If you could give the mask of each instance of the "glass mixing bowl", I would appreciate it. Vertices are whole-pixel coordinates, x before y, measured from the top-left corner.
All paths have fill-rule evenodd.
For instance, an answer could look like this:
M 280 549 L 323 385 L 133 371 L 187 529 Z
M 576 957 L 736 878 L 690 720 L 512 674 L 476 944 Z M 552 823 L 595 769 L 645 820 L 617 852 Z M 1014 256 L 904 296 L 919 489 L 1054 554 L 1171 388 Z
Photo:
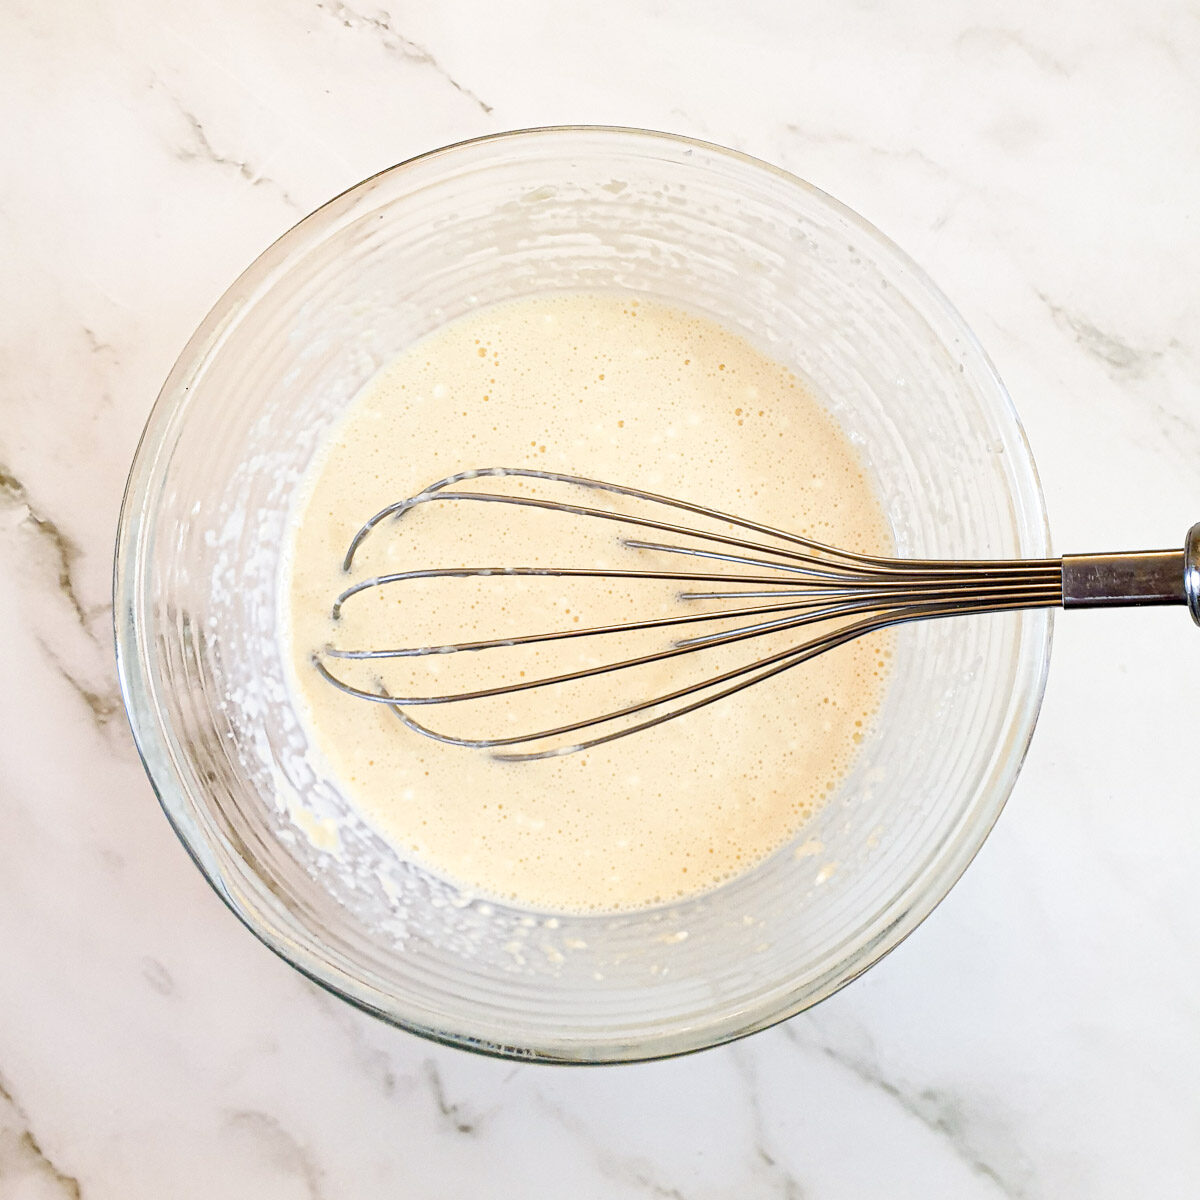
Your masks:
M 877 961 L 932 911 L 979 848 L 1011 790 L 1035 722 L 1047 667 L 1051 621 L 1046 611 L 920 623 L 897 631 L 891 677 L 879 716 L 842 786 L 794 842 L 733 882 L 695 898 L 620 916 L 549 914 L 469 896 L 400 855 L 359 818 L 311 754 L 290 693 L 277 631 L 281 558 L 293 495 L 323 435 L 365 381 L 411 341 L 474 307 L 536 292 L 610 288 L 691 308 L 743 333 L 805 377 L 859 448 L 882 499 L 899 553 L 930 557 L 1047 556 L 1048 538 L 1039 484 L 1021 428 L 1000 380 L 962 320 L 925 275 L 882 234 L 816 188 L 750 157 L 698 141 L 623 128 L 552 128 L 499 135 L 444 148 L 378 174 L 327 204 L 274 243 L 228 290 L 189 342 L 155 404 L 129 475 L 115 563 L 115 626 L 121 684 L 136 742 L 167 816 L 212 886 L 255 935 L 314 981 L 391 1023 L 444 1042 L 505 1056 L 576 1062 L 637 1060 L 699 1049 L 758 1030 L 815 1004 Z M 311 837 L 296 822 L 335 828 L 338 838 Z

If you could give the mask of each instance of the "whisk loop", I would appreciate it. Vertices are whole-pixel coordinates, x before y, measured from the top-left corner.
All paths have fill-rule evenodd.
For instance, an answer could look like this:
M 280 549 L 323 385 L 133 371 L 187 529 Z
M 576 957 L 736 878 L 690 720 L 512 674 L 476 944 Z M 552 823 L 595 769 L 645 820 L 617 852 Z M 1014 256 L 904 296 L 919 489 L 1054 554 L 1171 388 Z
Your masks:
M 353 536 L 342 564 L 348 574 L 365 539 L 384 522 L 426 505 L 504 505 L 617 524 L 639 533 L 619 538 L 625 549 L 663 557 L 662 570 L 515 566 L 425 568 L 376 575 L 348 586 L 334 601 L 331 617 L 339 621 L 345 605 L 369 590 L 421 580 L 535 577 L 680 583 L 679 602 L 713 602 L 720 607 L 622 622 L 431 645 L 389 648 L 324 646 L 311 660 L 322 677 L 348 695 L 389 706 L 408 729 L 446 744 L 484 750 L 509 761 L 533 761 L 586 750 L 655 727 L 729 697 L 859 637 L 903 623 L 940 617 L 1032 608 L 1186 603 L 1200 625 L 1200 523 L 1191 529 L 1184 549 L 1029 560 L 923 560 L 855 553 L 698 504 L 631 487 L 531 468 L 489 468 L 450 475 L 415 495 L 379 510 Z M 511 696 L 607 675 L 793 630 L 798 642 L 678 688 L 548 728 L 478 738 L 457 737 L 418 721 L 407 710 Z M 619 637 L 653 630 L 678 630 L 684 635 L 653 652 L 496 685 L 436 694 L 397 695 L 377 680 L 377 690 L 356 686 L 333 672 L 329 660 L 379 661 L 489 651 L 546 643 Z M 522 479 L 583 489 L 602 498 L 588 504 L 474 488 L 498 479 Z M 602 505 L 605 496 L 650 506 L 657 516 L 628 513 Z M 666 510 L 731 528 L 727 533 L 675 523 Z M 733 621 L 735 628 L 692 632 L 706 623 Z

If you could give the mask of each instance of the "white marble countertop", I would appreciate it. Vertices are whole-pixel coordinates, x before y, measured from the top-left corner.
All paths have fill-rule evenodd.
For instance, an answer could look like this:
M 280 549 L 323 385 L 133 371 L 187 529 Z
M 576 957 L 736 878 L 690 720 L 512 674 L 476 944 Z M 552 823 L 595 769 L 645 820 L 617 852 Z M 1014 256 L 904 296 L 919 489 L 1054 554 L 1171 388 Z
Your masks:
M 189 5 L 140 0 L 7 1 L 0 11 L 0 1195 L 5 1200 L 476 1198 L 953 1198 L 1195 1196 L 1200 1173 L 1200 636 L 1179 609 L 1061 619 L 1045 708 L 1026 768 L 993 837 L 948 900 L 913 937 L 863 979 L 812 1012 L 736 1046 L 665 1064 L 591 1071 L 515 1066 L 438 1048 L 378 1023 L 318 991 L 253 940 L 210 892 L 159 813 L 120 711 L 110 640 L 111 547 L 125 471 L 158 386 L 194 325 L 239 270 L 301 214 L 373 171 L 441 143 L 508 127 L 565 122 L 631 123 L 709 137 L 785 165 L 857 208 L 923 263 L 973 324 L 1015 396 L 1042 471 L 1058 547 L 1080 550 L 1176 545 L 1200 508 L 1200 10 L 1169 2 L 847 5 L 741 0 L 398 4 L 225 0 Z

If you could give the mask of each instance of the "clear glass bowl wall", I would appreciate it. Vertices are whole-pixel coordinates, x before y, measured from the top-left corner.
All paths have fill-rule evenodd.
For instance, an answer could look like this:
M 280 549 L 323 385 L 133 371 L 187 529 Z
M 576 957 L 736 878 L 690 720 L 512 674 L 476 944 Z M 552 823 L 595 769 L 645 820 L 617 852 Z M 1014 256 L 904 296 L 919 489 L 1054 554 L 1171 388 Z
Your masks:
M 133 467 L 118 546 L 116 616 L 121 678 L 138 744 L 164 807 L 195 860 L 230 906 L 269 945 L 315 980 L 386 1019 L 437 1039 L 496 1053 L 570 1061 L 620 1061 L 692 1050 L 758 1029 L 823 998 L 889 950 L 937 904 L 981 844 L 1012 786 L 1039 706 L 1051 623 L 1046 612 L 926 623 L 899 631 L 886 702 L 845 784 L 800 837 L 821 842 L 823 854 L 799 857 L 788 846 L 750 873 L 705 896 L 640 913 L 605 917 L 544 914 L 470 897 L 399 856 L 360 819 L 312 759 L 288 689 L 277 627 L 279 564 L 293 494 L 325 431 L 374 371 L 415 339 L 477 305 L 551 290 L 615 289 L 692 308 L 742 332 L 807 378 L 861 450 L 885 506 L 899 553 L 926 556 L 1043 556 L 1049 550 L 1033 463 L 1003 388 L 961 320 L 902 253 L 842 206 L 787 174 L 715 146 L 633 131 L 572 128 L 505 135 L 436 152 L 370 179 L 301 222 L 245 272 L 198 330 L 163 389 Z M 290 820 L 293 806 L 338 817 L 342 849 L 321 851 Z

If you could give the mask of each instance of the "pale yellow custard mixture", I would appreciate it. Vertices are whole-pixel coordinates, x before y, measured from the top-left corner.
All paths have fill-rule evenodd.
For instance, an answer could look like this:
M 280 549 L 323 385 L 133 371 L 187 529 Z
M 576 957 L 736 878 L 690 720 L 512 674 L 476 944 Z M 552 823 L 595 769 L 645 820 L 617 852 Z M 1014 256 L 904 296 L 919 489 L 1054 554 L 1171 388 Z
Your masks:
M 730 571 L 729 564 L 627 548 L 621 538 L 672 539 L 599 521 L 483 502 L 429 502 L 377 527 L 364 541 L 348 575 L 341 566 L 350 539 L 370 515 L 446 476 L 473 468 L 524 467 L 585 476 L 682 498 L 851 550 L 885 553 L 891 549 L 885 518 L 852 443 L 792 372 L 734 333 L 694 314 L 608 292 L 523 298 L 470 313 L 411 346 L 368 383 L 326 440 L 298 497 L 286 569 L 284 628 L 307 734 L 334 785 L 403 853 L 470 892 L 550 911 L 621 911 L 672 901 L 728 881 L 789 841 L 838 786 L 881 699 L 889 659 L 886 640 L 860 639 L 696 712 L 586 751 L 532 762 L 499 761 L 486 751 L 439 743 L 405 727 L 389 707 L 345 695 L 321 677 L 311 661 L 315 649 L 431 646 L 700 611 L 712 601 L 679 600 L 680 583 L 498 576 L 402 582 L 359 593 L 333 622 L 331 603 L 352 582 L 383 574 L 434 567 L 560 566 L 601 569 Z M 454 737 L 481 738 L 538 731 L 592 713 L 606 712 L 792 646 L 809 634 L 795 630 L 675 657 L 666 662 L 506 698 L 406 709 L 412 717 Z M 716 626 L 380 662 L 324 661 L 349 683 L 393 696 L 443 695 L 636 656 Z M 580 489 L 505 478 L 470 482 L 469 489 L 592 503 L 606 499 Z M 687 525 L 686 514 L 652 513 Z

